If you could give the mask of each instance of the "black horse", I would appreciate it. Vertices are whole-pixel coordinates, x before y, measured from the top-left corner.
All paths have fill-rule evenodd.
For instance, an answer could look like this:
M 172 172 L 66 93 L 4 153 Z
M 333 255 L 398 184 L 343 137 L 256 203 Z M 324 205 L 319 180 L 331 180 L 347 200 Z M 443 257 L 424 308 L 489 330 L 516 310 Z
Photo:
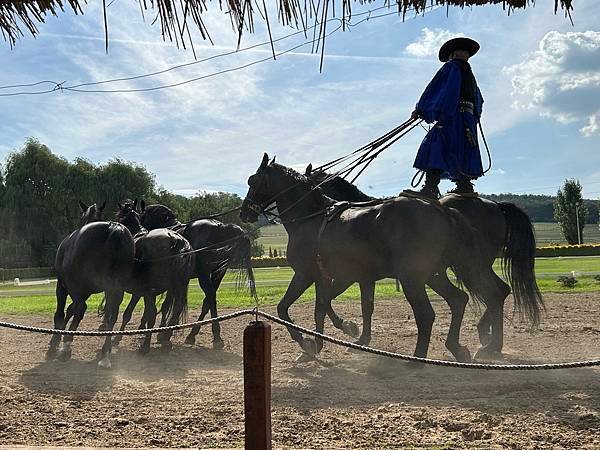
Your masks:
M 103 322 L 103 329 L 112 330 L 118 314 L 118 309 L 124 294 L 125 286 L 129 283 L 133 266 L 135 248 L 132 235 L 126 227 L 118 223 L 101 221 L 101 214 L 105 206 L 98 207 L 94 204 L 88 207 L 80 201 L 80 206 L 83 212 L 80 227 L 61 242 L 56 255 L 55 266 L 57 277 L 57 285 L 56 290 L 57 306 L 54 318 L 54 328 L 63 330 L 71 318 L 70 330 L 76 330 L 83 317 L 87 307 L 86 301 L 91 294 L 105 292 L 106 313 Z M 68 360 L 71 355 L 72 336 L 64 336 L 62 345 L 59 350 L 60 335 L 53 335 L 46 355 L 49 360 L 57 356 L 62 360 Z M 104 367 L 110 367 L 111 339 L 107 337 L 104 344 L 99 364 Z M 67 296 L 71 296 L 72 302 L 64 315 Z
M 441 199 L 441 205 L 454 208 L 462 213 L 476 231 L 475 237 L 480 251 L 480 262 L 482 275 L 491 278 L 480 298 L 486 305 L 485 311 L 478 324 L 478 332 L 482 347 L 476 356 L 500 358 L 503 345 L 503 309 L 505 300 L 512 289 L 516 310 L 536 327 L 539 323 L 543 302 L 535 277 L 535 237 L 532 224 L 528 216 L 514 204 L 505 202 L 495 202 L 485 199 L 449 194 Z M 341 177 L 333 176 L 322 171 L 313 171 L 310 164 L 304 174 L 321 188 L 325 194 L 339 201 L 361 202 L 377 200 L 360 191 L 357 187 Z M 460 296 L 467 297 L 465 293 L 456 288 L 445 275 L 440 273 L 428 284 L 439 294 L 447 300 L 447 296 Z M 492 266 L 498 255 L 502 255 L 502 265 L 510 287 L 493 271 Z
M 198 278 L 199 284 L 205 294 L 200 315 L 198 320 L 203 320 L 209 310 L 213 318 L 218 316 L 216 294 L 226 272 L 229 267 L 239 268 L 245 276 L 238 277 L 240 283 L 247 281 L 250 287 L 252 297 L 256 297 L 254 278 L 251 262 L 251 242 L 242 228 L 234 224 L 226 224 L 213 219 L 202 219 L 183 224 L 179 222 L 171 209 L 163 205 L 158 204 L 146 206 L 142 199 L 141 204 L 141 223 L 146 229 L 151 230 L 162 228 L 168 228 L 179 233 L 189 242 L 193 249 L 198 250 L 195 254 L 195 270 L 190 276 Z M 220 325 L 215 321 L 212 325 L 213 343 L 213 348 L 218 349 L 223 348 L 224 344 L 220 334 Z M 122 330 L 129 321 L 136 303 L 133 298 L 123 315 Z M 196 336 L 199 332 L 199 327 L 194 327 L 186 339 L 187 344 L 194 345 Z
M 415 356 L 426 357 L 435 315 L 424 287 L 434 274 L 443 272 L 450 265 L 464 285 L 478 297 L 486 280 L 478 276 L 477 268 L 473 261 L 478 261 L 476 244 L 468 238 L 474 234 L 460 213 L 451 208 L 443 208 L 434 202 L 412 197 L 400 197 L 361 206 L 352 206 L 340 209 L 305 177 L 290 169 L 268 160 L 266 153 L 257 172 L 248 179 L 249 191 L 242 205 L 241 216 L 243 220 L 256 221 L 259 214 L 274 201 L 289 237 L 287 255 L 294 274 L 286 292 L 278 307 L 278 315 L 285 320 L 292 321 L 287 310 L 312 283 L 316 285 L 317 299 L 315 310 L 316 331 L 323 331 L 325 314 L 331 307 L 331 300 L 344 291 L 354 282 L 359 282 L 364 325 L 359 343 L 368 343 L 371 332 L 370 328 L 375 282 L 383 278 L 397 278 L 402 285 L 405 295 L 413 310 L 418 329 Z M 459 361 L 470 361 L 469 350 L 459 344 L 459 333 L 466 300 L 455 297 L 449 299 L 452 309 L 452 321 L 448 335 L 447 347 Z M 307 354 L 321 350 L 322 340 L 303 339 L 298 331 L 289 329 L 292 338 L 298 342 Z
M 170 230 L 162 229 L 148 231 L 141 224 L 140 217 L 133 204 L 118 205 L 117 220 L 124 225 L 132 233 L 135 244 L 135 261 L 130 283 L 126 290 L 132 293 L 132 300 L 135 304 L 139 298 L 144 297 L 144 311 L 140 329 L 153 327 L 157 317 L 156 297 L 164 292 L 168 293 L 163 303 L 161 326 L 168 325 L 174 325 L 180 322 L 186 311 L 189 280 L 190 276 L 194 269 L 194 258 L 191 247 L 187 240 L 180 235 Z M 169 350 L 171 346 L 170 339 L 172 335 L 172 331 L 165 331 L 159 334 L 158 339 L 164 350 Z M 141 353 L 147 353 L 150 349 L 151 335 L 147 334 L 140 349 Z

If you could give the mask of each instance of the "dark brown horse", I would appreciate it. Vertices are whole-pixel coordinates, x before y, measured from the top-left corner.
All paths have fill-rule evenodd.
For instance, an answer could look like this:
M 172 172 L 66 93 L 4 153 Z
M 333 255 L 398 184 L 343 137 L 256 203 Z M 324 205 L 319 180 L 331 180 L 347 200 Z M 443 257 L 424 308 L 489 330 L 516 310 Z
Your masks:
M 539 323 L 543 302 L 535 278 L 535 238 L 532 224 L 529 218 L 522 210 L 512 203 L 502 202 L 497 203 L 483 198 L 475 198 L 456 195 L 446 195 L 441 200 L 441 205 L 454 208 L 462 213 L 476 231 L 475 237 L 480 251 L 481 274 L 492 281 L 486 285 L 481 297 L 486 306 L 485 311 L 478 324 L 479 339 L 482 345 L 477 356 L 500 358 L 503 345 L 503 313 L 504 301 L 512 289 L 517 311 L 535 326 Z M 361 202 L 376 200 L 362 192 L 354 185 L 342 178 L 319 171 L 313 171 L 310 164 L 306 170 L 305 175 L 321 188 L 325 194 L 339 201 Z M 456 288 L 445 275 L 440 273 L 428 283 L 436 292 L 447 300 L 449 296 L 466 297 L 465 293 Z M 510 287 L 494 272 L 492 266 L 498 255 L 502 255 L 502 266 Z
M 331 307 L 331 300 L 344 291 L 355 281 L 360 285 L 364 325 L 359 343 L 367 343 L 370 338 L 370 328 L 375 282 L 384 278 L 398 278 L 413 310 L 418 330 L 415 356 L 426 357 L 435 316 L 424 286 L 435 275 L 451 265 L 460 279 L 477 297 L 485 281 L 478 277 L 477 268 L 470 262 L 478 260 L 476 244 L 468 239 L 473 234 L 462 216 L 451 208 L 443 208 L 433 202 L 411 197 L 400 197 L 364 206 L 353 206 L 337 211 L 332 200 L 327 197 L 305 177 L 290 169 L 268 160 L 266 153 L 257 172 L 248 179 L 249 191 L 242 205 L 241 216 L 243 220 L 256 221 L 260 212 L 274 202 L 289 236 L 287 255 L 294 274 L 286 292 L 278 307 L 278 316 L 290 322 L 289 307 L 311 284 L 316 283 L 317 298 L 315 310 L 316 331 L 323 331 L 325 314 Z M 459 344 L 459 333 L 466 300 L 453 297 L 450 301 L 452 308 L 452 321 L 446 345 L 459 361 L 470 361 L 469 350 Z M 308 354 L 321 349 L 322 342 L 303 338 L 297 330 L 289 329 L 291 335 Z
M 187 308 L 187 301 L 189 278 L 194 269 L 194 256 L 190 245 L 187 240 L 180 235 L 170 230 L 160 229 L 149 231 L 142 227 L 139 215 L 135 208 L 135 204 L 120 205 L 117 214 L 117 220 L 128 228 L 133 236 L 135 244 L 135 260 L 131 277 L 131 281 L 126 290 L 132 293 L 132 299 L 144 297 L 144 313 L 140 328 L 152 328 L 155 323 L 157 314 L 156 303 L 156 297 L 166 291 L 166 297 L 163 303 L 161 326 L 168 325 L 174 325 L 180 322 Z M 169 350 L 171 346 L 170 339 L 172 332 L 166 331 L 159 334 L 158 338 L 164 350 Z M 147 353 L 150 348 L 151 335 L 147 334 L 141 348 L 141 353 Z
M 106 311 L 103 322 L 103 329 L 112 330 L 117 317 L 119 306 L 123 298 L 124 291 L 130 280 L 133 267 L 135 246 L 132 235 L 126 227 L 118 223 L 101 221 L 101 215 L 104 205 L 98 208 L 95 204 L 88 206 L 80 202 L 80 206 L 83 212 L 80 227 L 62 241 L 56 254 L 55 267 L 57 278 L 56 296 L 57 306 L 54 318 L 54 328 L 63 330 L 72 318 L 69 330 L 76 330 L 85 313 L 89 296 L 95 293 L 105 292 Z M 59 350 L 60 335 L 53 335 L 47 354 L 48 359 L 58 358 L 67 361 L 71 356 L 71 346 L 74 336 L 64 336 L 62 345 Z M 99 364 L 104 367 L 110 367 L 111 338 L 106 337 Z M 68 295 L 73 299 L 67 310 L 66 317 L 64 311 Z

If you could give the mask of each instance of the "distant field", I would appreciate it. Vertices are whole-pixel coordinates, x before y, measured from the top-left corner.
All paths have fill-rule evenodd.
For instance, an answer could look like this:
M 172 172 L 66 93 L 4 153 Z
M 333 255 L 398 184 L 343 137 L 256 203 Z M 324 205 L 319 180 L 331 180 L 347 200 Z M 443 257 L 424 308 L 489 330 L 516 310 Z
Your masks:
M 543 293 L 558 292 L 600 292 L 600 281 L 595 280 L 594 276 L 600 273 L 600 257 L 581 257 L 579 258 L 537 258 L 536 263 L 536 271 L 538 283 Z M 0 286 L 0 314 L 23 314 L 36 313 L 51 314 L 55 309 L 54 282 L 50 285 L 44 285 L 20 287 L 12 287 L 8 284 Z M 288 267 L 255 269 L 259 301 L 263 305 L 276 304 L 282 297 L 292 275 L 292 270 Z M 218 302 L 221 307 L 251 307 L 255 304 L 246 289 L 235 289 L 234 282 L 235 278 L 234 274 L 228 274 L 218 294 Z M 189 304 L 192 317 L 196 314 L 204 296 L 196 281 L 191 280 L 189 292 Z M 393 280 L 383 280 L 377 284 L 376 293 L 377 298 L 399 297 Z M 578 282 L 575 288 L 566 288 L 556 282 L 557 275 L 575 272 Z M 359 298 L 358 285 L 354 285 L 340 296 L 339 300 L 355 300 Z M 93 314 L 101 299 L 102 295 L 94 295 L 88 302 L 88 311 Z M 310 288 L 299 301 L 312 301 L 315 296 L 314 288 Z M 500 273 L 499 266 L 495 268 Z
M 258 241 L 265 247 L 265 255 L 268 255 L 269 247 L 278 251 L 286 249 L 287 243 L 287 233 L 282 225 L 270 225 L 261 229 L 261 236 Z M 554 223 L 534 223 L 538 245 L 548 245 L 554 243 L 566 243 L 563 237 L 558 224 Z M 584 228 L 583 239 L 583 243 L 600 243 L 600 229 L 598 224 L 589 224 Z
M 542 245 L 554 243 L 565 243 L 565 241 L 561 231 L 559 225 L 555 223 L 534 223 L 538 245 Z M 583 243 L 600 243 L 600 229 L 599 224 L 589 224 L 585 226 L 583 234 Z

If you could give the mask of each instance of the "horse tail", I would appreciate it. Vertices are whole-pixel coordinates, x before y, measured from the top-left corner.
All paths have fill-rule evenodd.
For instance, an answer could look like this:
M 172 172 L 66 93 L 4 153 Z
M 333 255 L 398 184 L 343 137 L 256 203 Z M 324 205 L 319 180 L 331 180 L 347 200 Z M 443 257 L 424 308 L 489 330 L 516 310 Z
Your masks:
M 242 289 L 247 287 L 253 300 L 258 304 L 258 297 L 256 289 L 255 277 L 253 271 L 251 257 L 251 240 L 240 228 L 236 232 L 237 236 L 227 239 L 227 243 L 213 250 L 219 257 L 215 263 L 217 268 L 213 269 L 215 272 L 226 271 L 230 266 L 238 270 L 235 279 L 235 286 L 236 290 Z
M 481 253 L 479 242 L 477 239 L 477 232 L 463 214 L 454 208 L 447 207 L 446 210 L 451 223 L 451 232 L 450 243 L 447 248 L 444 257 L 447 264 L 455 274 L 457 283 L 461 289 L 466 288 L 471 295 L 472 299 L 480 304 L 485 303 L 485 297 L 484 286 L 479 281 L 478 266 L 477 266 Z
M 536 244 L 533 226 L 530 219 L 524 211 L 512 203 L 500 202 L 498 204 L 506 220 L 507 228 L 502 255 L 501 264 L 504 275 L 511 285 L 516 310 L 521 317 L 526 317 L 534 327 L 539 325 L 541 312 L 545 307 L 535 276 L 535 258 Z
M 239 275 L 236 280 L 236 289 L 247 285 L 251 296 L 257 305 L 258 303 L 258 295 L 257 295 L 255 279 L 252 266 L 251 255 L 251 241 L 248 236 L 244 235 L 238 239 L 237 253 L 239 260 Z
M 195 269 L 196 255 L 192 253 L 193 249 L 189 243 L 185 238 L 181 237 L 174 245 L 175 252 L 180 253 L 175 259 L 174 264 L 173 276 L 177 278 L 174 283 L 175 291 L 172 295 L 166 298 L 171 297 L 171 301 L 168 306 L 166 322 L 176 324 L 186 320 L 188 305 L 188 292 L 189 280 Z M 175 311 L 180 309 L 180 313 L 176 316 Z
M 126 228 L 121 224 L 110 222 L 106 241 L 111 257 L 111 269 L 116 272 L 111 274 L 118 284 L 129 281 L 130 271 L 133 270 L 133 264 L 135 256 L 135 243 Z

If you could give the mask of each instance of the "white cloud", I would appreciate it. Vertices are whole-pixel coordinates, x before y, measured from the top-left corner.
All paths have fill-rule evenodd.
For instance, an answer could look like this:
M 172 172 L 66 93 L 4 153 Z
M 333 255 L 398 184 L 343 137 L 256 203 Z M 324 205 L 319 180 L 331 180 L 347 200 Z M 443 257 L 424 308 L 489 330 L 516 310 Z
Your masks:
M 503 69 L 512 79 L 513 95 L 517 98 L 513 105 L 517 108 L 536 108 L 542 116 L 551 117 L 560 123 L 587 122 L 586 126 L 579 129 L 584 136 L 600 135 L 600 124 L 598 119 L 600 112 L 600 32 L 593 31 L 560 33 L 552 30 L 541 39 L 538 50 L 528 55 L 527 60 Z
M 421 29 L 421 35 L 417 40 L 406 47 L 405 52 L 410 55 L 422 58 L 437 55 L 439 49 L 444 42 L 454 37 L 465 36 L 461 33 L 454 33 L 450 31 L 437 28 L 433 29 L 426 28 Z

